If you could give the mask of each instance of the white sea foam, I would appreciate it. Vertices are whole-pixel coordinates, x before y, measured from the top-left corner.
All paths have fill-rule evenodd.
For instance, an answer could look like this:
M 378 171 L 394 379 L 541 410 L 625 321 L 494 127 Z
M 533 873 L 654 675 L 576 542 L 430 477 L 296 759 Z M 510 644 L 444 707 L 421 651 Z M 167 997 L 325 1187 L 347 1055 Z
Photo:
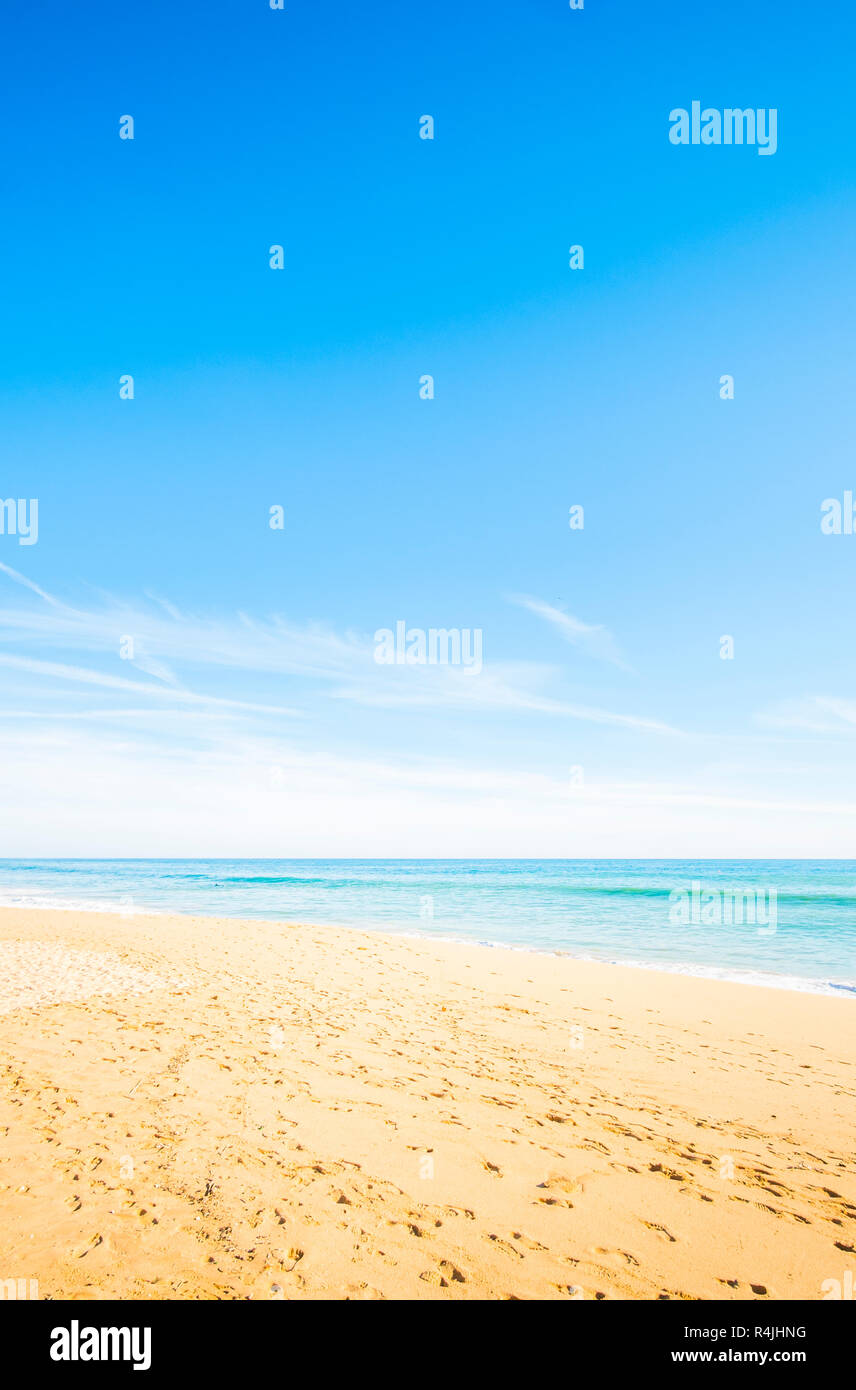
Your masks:
M 505 940 L 482 934 L 486 925 L 461 919 L 458 930 L 425 929 L 404 920 L 392 906 L 388 915 L 364 917 L 358 915 L 346 920 L 347 904 L 338 920 L 334 911 L 322 915 L 302 901 L 296 902 L 292 911 L 286 899 L 278 912 L 268 898 L 261 910 L 259 900 L 248 893 L 237 893 L 229 900 L 212 900 L 204 884 L 200 893 L 195 883 L 192 894 L 169 892 L 170 901 L 155 906 L 140 901 L 136 893 L 123 892 L 118 884 L 116 894 L 96 898 L 56 896 L 48 889 L 35 889 L 29 892 L 0 892 L 0 907 L 53 911 L 117 914 L 121 916 L 156 916 L 173 914 L 196 917 L 230 917 L 332 926 L 406 936 L 419 940 L 452 942 L 530 953 L 554 955 L 603 964 L 617 964 L 631 968 L 837 997 L 856 997 L 856 981 L 848 978 L 820 978 L 785 970 L 777 971 L 731 965 L 711 965 L 703 962 L 657 958 L 639 960 L 631 950 L 625 954 L 621 948 L 598 955 L 564 942 Z M 526 936 L 526 911 L 519 906 L 509 909 L 509 932 L 512 920 L 519 925 L 519 935 Z M 159 890 L 163 881 L 154 880 Z

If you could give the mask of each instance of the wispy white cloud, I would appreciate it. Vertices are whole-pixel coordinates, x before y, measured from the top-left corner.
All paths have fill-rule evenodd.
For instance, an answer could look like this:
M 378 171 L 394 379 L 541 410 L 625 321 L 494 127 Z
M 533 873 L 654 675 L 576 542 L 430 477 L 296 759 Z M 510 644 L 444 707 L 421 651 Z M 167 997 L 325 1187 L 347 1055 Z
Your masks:
M 3 572 L 44 600 L 44 606 L 0 610 L 0 643 L 111 661 L 117 661 L 121 639 L 133 637 L 134 657 L 127 665 L 153 677 L 163 685 L 139 683 L 87 666 L 18 655 L 0 658 L 4 665 L 34 674 L 203 705 L 219 704 L 257 714 L 295 714 L 297 709 L 198 692 L 189 685 L 198 685 L 204 672 L 210 685 L 218 669 L 247 676 L 282 676 L 316 685 L 297 690 L 317 708 L 318 694 L 367 707 L 530 713 L 652 733 L 675 733 L 667 724 L 645 714 L 629 713 L 556 697 L 549 690 L 557 675 L 554 668 L 530 661 L 488 662 L 478 674 L 451 665 L 391 667 L 376 664 L 372 638 L 350 631 L 340 634 L 322 623 L 295 624 L 278 615 L 262 620 L 240 612 L 229 618 L 200 618 L 185 614 L 167 599 L 152 594 L 150 608 L 105 596 L 98 608 L 71 607 L 4 565 Z M 621 664 L 610 648 L 611 639 L 605 629 L 590 627 L 566 615 L 559 615 L 591 650 Z M 538 608 L 537 600 L 525 600 L 523 605 Z M 189 674 L 180 678 L 175 669 Z
M 363 707 L 468 716 L 467 730 L 485 715 L 538 717 L 648 736 L 677 732 L 658 719 L 562 697 L 553 666 L 527 661 L 486 661 L 479 673 L 452 666 L 378 666 L 369 635 L 243 614 L 199 619 L 160 597 L 132 604 L 105 595 L 87 608 L 70 606 L 4 566 L 5 580 L 26 592 L 26 603 L 0 611 L 0 666 L 9 676 L 0 726 L 13 731 L 0 760 L 0 830 L 6 854 L 281 854 L 286 843 L 291 854 L 513 855 L 626 854 L 645 856 L 844 853 L 856 808 L 846 797 L 816 797 L 810 777 L 778 796 L 775 770 L 766 783 L 737 764 L 689 768 L 683 754 L 665 760 L 682 743 L 647 740 L 657 760 L 648 779 L 618 781 L 588 761 L 591 731 L 548 736 L 539 768 L 526 768 L 527 742 L 486 766 L 484 750 L 458 760 L 443 758 L 442 749 L 420 758 L 404 743 L 357 747 L 348 735 L 354 720 L 337 721 L 338 750 L 315 747 L 309 720 L 290 725 L 301 737 L 287 742 L 277 716 L 319 711 L 319 697 Z M 818 696 L 778 714 L 850 731 L 856 726 L 856 702 Z M 603 655 L 608 633 L 529 599 L 527 606 L 571 640 Z M 288 680 L 289 705 L 245 697 L 269 689 L 271 676 L 280 688 Z M 572 788 L 565 763 L 587 761 L 585 789 Z M 119 641 L 133 635 L 138 661 L 119 664 Z M 641 744 L 635 743 L 634 767 L 641 763 Z
M 0 570 L 15 583 L 29 590 L 37 595 L 50 605 L 54 607 L 65 608 L 65 605 L 41 588 L 28 578 L 4 563 L 0 561 Z
M 550 697 L 523 683 L 527 677 L 541 670 L 534 666 L 532 673 L 522 671 L 519 664 L 483 669 L 477 678 L 450 668 L 385 668 L 383 682 L 339 687 L 331 691 L 332 697 L 380 708 L 456 708 L 464 710 L 525 711 L 597 724 L 628 728 L 648 733 L 675 734 L 679 732 L 664 722 L 634 714 L 625 714 Z M 506 678 L 506 671 L 513 674 L 511 679 Z
M 361 756 L 305 749 L 275 737 L 260 737 L 202 722 L 178 743 L 133 728 L 117 733 L 78 726 L 21 729 L 0 758 L 0 838 L 6 854 L 49 854 L 172 856 L 388 855 L 409 857 L 503 855 L 543 856 L 734 857 L 801 854 L 844 855 L 852 838 L 856 804 L 845 795 L 838 800 L 792 795 L 782 802 L 753 790 L 715 792 L 674 780 L 625 782 L 589 777 L 581 790 L 570 785 L 566 767 L 534 772 L 512 762 L 487 766 L 431 756 Z
M 563 610 L 543 600 L 525 595 L 510 595 L 509 600 L 518 606 L 526 609 L 553 626 L 567 642 L 593 657 L 613 664 L 624 670 L 630 669 L 620 654 L 613 636 L 603 625 L 588 624 Z
M 828 711 L 846 724 L 856 725 L 856 701 L 841 698 L 820 696 L 815 698 L 816 704 L 822 709 Z
M 794 729 L 825 734 L 848 734 L 856 725 L 856 700 L 837 697 L 815 695 L 807 697 L 782 701 L 756 714 L 756 722 L 765 727 L 780 729 Z
M 113 690 L 120 690 L 183 702 L 243 710 L 268 714 L 300 716 L 299 710 L 278 706 L 270 706 L 198 693 L 171 687 L 150 685 L 86 668 L 0 653 L 0 666 L 10 669 L 15 669 L 60 680 L 85 684 Z
M 222 708 L 203 710 L 197 708 L 181 709 L 108 707 L 85 710 L 51 710 L 49 714 L 43 710 L 4 708 L 0 707 L 0 720 L 24 720 L 34 722 L 61 724 L 70 721 L 110 722 L 115 719 L 124 720 L 139 720 L 163 723 L 167 721 L 179 719 L 190 720 L 235 718 L 236 714 Z

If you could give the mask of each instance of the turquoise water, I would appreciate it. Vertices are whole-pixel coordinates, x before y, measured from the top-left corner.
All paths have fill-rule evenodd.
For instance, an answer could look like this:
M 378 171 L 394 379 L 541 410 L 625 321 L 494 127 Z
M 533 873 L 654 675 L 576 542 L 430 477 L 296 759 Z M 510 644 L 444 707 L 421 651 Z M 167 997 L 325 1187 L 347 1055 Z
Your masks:
M 0 905 L 179 913 L 326 923 L 564 953 L 572 956 L 827 993 L 856 993 L 856 861 L 842 861 L 368 860 L 129 860 L 125 861 L 5 860 L 0 861 Z

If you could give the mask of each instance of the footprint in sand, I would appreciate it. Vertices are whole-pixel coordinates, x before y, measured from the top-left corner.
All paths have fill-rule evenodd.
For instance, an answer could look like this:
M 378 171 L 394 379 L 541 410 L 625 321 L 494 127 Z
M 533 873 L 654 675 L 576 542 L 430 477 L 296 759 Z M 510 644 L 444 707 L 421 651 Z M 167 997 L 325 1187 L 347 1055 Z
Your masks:
M 575 1203 L 570 1199 L 570 1194 L 580 1194 L 584 1191 L 582 1182 L 578 1179 L 560 1175 L 549 1177 L 537 1186 L 545 1195 L 541 1196 L 536 1199 L 538 1203 L 550 1206 L 559 1206 L 572 1209 Z
M 450 1281 L 465 1283 L 465 1277 L 450 1261 L 440 1261 L 438 1268 L 421 1272 L 419 1279 L 436 1287 L 444 1288 L 448 1287 Z
M 491 1242 L 494 1246 L 505 1254 L 518 1259 L 524 1258 L 522 1252 L 518 1250 L 509 1242 L 492 1233 L 490 1233 L 482 1237 Z
M 643 1225 L 657 1234 L 670 1243 L 675 1243 L 677 1238 L 672 1235 L 665 1226 L 653 1222 L 643 1221 Z

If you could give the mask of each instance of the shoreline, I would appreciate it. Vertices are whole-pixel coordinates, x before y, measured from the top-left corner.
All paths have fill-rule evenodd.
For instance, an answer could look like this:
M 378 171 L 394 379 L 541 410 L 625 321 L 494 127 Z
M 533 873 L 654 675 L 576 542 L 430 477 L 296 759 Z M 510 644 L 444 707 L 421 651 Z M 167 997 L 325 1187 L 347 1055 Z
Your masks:
M 0 913 L 0 994 L 28 1001 L 0 1018 L 0 1277 L 37 1279 L 41 1298 L 820 1299 L 825 1281 L 842 1279 L 856 1258 L 856 1050 L 846 1001 L 471 944 L 257 920 L 2 909 Z
M 0 912 L 54 912 L 102 916 L 170 918 L 174 916 L 192 920 L 223 920 L 235 922 L 261 922 L 288 927 L 300 926 L 326 928 L 337 931 L 365 932 L 377 937 L 465 945 L 481 948 L 568 959 L 579 962 L 745 986 L 827 998 L 856 998 L 856 982 L 814 979 L 810 977 L 749 970 L 742 971 L 688 962 L 665 963 L 578 955 L 564 948 L 529 945 L 404 929 L 395 931 L 379 925 L 318 922 L 307 918 L 293 919 L 276 916 L 247 917 L 231 913 L 224 917 L 174 908 L 151 908 L 134 906 L 133 910 L 93 904 L 47 902 L 43 905 L 9 903 L 0 900 Z

